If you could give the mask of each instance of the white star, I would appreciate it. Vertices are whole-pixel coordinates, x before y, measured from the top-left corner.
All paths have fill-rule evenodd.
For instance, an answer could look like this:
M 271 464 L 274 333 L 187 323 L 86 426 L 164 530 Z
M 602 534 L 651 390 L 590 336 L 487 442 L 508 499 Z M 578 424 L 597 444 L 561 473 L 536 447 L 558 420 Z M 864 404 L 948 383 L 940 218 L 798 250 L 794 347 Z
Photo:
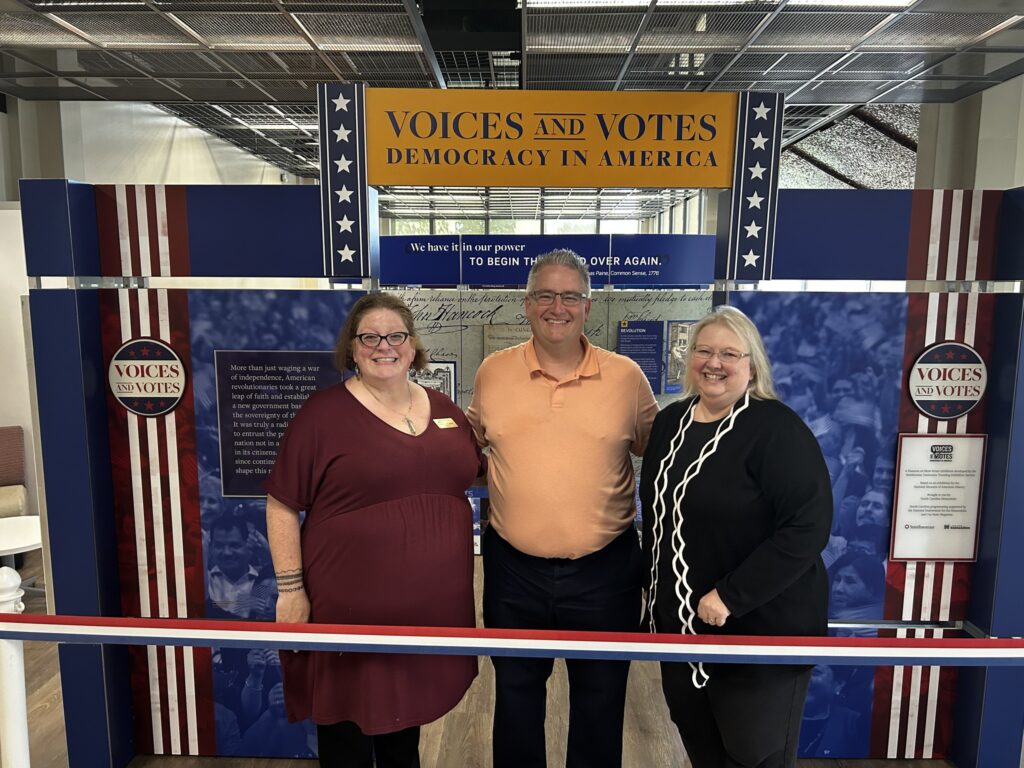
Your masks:
M 755 165 L 749 168 L 751 175 L 751 179 L 763 179 L 763 174 L 766 168 L 761 167 L 759 163 L 755 163 Z
M 349 220 L 347 216 L 343 216 L 343 219 L 336 221 L 340 228 L 340 232 L 351 232 L 352 230 L 353 221 Z
M 337 252 L 341 257 L 342 262 L 354 262 L 353 257 L 356 251 L 350 249 L 347 245 L 342 249 L 338 250 Z
M 768 141 L 768 138 L 764 137 L 760 132 L 756 137 L 752 137 L 751 140 L 753 144 L 753 149 L 758 150 L 764 150 L 765 146 Z
M 744 266 L 757 266 L 757 261 L 760 257 L 760 255 L 754 253 L 752 247 L 747 254 L 742 254 L 742 258 L 744 259 Z
M 336 163 L 338 172 L 348 172 L 352 162 L 342 155 L 341 159 L 334 161 Z
M 350 100 L 345 98 L 343 95 L 339 94 L 338 99 L 332 100 L 336 107 L 335 111 L 343 110 L 347 112 Z
M 755 223 L 757 222 L 752 221 L 749 225 L 743 226 L 747 233 L 747 237 L 753 238 L 757 238 L 760 231 L 763 228 Z
M 765 199 L 762 197 L 755 191 L 752 195 L 746 198 L 749 204 L 749 209 L 756 208 L 761 209 L 761 203 Z
M 348 142 L 351 130 L 347 129 L 343 126 L 333 130 L 336 135 L 336 141 L 343 141 Z
M 345 202 L 351 203 L 351 199 L 353 191 L 347 189 L 347 188 L 344 184 L 340 190 L 335 190 L 335 192 L 338 196 L 338 203 Z M 339 168 L 340 171 L 340 165 Z
M 759 106 L 753 108 L 755 115 L 755 119 L 768 119 L 768 114 L 771 110 L 771 108 L 766 106 L 763 100 Z

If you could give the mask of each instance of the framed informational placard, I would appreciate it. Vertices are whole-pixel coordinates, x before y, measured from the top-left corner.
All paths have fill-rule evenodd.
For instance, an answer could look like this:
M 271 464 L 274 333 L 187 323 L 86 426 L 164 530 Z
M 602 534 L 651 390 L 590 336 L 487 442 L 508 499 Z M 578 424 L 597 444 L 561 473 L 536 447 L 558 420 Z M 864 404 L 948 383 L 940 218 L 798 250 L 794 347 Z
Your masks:
M 424 387 L 437 390 L 444 394 L 451 399 L 455 398 L 456 369 L 457 365 L 455 361 L 430 361 L 424 371 L 410 371 L 410 378 L 415 382 Z
M 664 344 L 664 323 L 658 320 L 644 321 L 630 321 L 624 320 L 619 323 L 618 331 L 617 352 L 628 357 L 638 364 L 648 380 L 654 394 L 661 394 L 662 364 L 662 352 Z
M 668 321 L 667 342 L 665 353 L 665 367 L 666 375 L 664 393 L 681 393 L 685 387 L 686 357 L 689 340 L 689 327 L 696 321 Z
M 900 434 L 899 438 L 890 559 L 898 561 L 919 560 L 972 561 L 976 560 L 981 486 L 987 439 L 985 435 L 937 434 Z

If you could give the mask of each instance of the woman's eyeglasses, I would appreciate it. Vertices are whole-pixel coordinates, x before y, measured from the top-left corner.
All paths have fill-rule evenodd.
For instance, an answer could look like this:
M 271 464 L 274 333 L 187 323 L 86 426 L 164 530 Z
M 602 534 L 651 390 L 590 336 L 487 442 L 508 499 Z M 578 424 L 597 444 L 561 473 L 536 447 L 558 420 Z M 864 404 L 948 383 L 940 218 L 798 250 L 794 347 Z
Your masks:
M 744 358 L 750 356 L 750 353 L 740 352 L 732 349 L 714 350 L 708 347 L 695 347 L 692 353 L 695 358 L 705 361 L 717 356 L 722 363 L 729 364 L 733 364 L 737 363 Z
M 405 332 L 394 332 L 384 335 L 370 333 L 356 334 L 355 338 L 357 338 L 363 346 L 370 348 L 378 348 L 385 339 L 390 347 L 397 347 L 402 345 L 409 337 L 411 333 Z

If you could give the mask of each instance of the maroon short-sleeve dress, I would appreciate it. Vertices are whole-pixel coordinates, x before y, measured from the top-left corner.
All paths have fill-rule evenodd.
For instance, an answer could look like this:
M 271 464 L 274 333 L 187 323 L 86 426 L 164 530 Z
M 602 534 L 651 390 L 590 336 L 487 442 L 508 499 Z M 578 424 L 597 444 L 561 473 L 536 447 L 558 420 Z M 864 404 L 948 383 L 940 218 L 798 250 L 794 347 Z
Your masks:
M 311 603 L 311 622 L 375 625 L 474 627 L 472 513 L 464 492 L 481 470 L 482 458 L 464 414 L 448 397 L 428 389 L 432 420 L 417 437 L 396 429 L 374 416 L 341 383 L 311 396 L 294 418 L 281 443 L 276 464 L 265 484 L 265 491 L 290 508 L 308 512 L 300 534 L 304 576 Z M 477 673 L 476 657 L 373 653 L 281 652 L 289 720 L 311 719 L 320 725 L 352 720 L 367 734 L 389 733 L 435 720 L 456 706 Z

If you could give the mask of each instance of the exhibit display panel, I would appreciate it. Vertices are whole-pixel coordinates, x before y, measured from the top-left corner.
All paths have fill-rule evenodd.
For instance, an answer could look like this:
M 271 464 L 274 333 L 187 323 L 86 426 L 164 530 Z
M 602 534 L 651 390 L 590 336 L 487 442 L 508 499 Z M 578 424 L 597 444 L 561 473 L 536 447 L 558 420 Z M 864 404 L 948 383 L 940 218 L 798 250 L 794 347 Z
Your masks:
M 260 485 L 289 417 L 308 393 L 341 380 L 330 363 L 337 330 L 354 300 L 375 285 L 326 280 L 316 191 L 299 188 L 108 187 L 46 181 L 25 183 L 23 196 L 33 335 L 55 604 L 67 614 L 270 619 L 276 592 L 269 565 Z M 829 291 L 826 285 L 748 285 L 735 279 L 736 264 L 720 248 L 713 262 L 704 239 L 600 239 L 585 243 L 566 238 L 448 238 L 449 247 L 431 249 L 434 238 L 394 240 L 397 263 L 390 263 L 388 238 L 379 245 L 380 273 L 410 305 L 431 358 L 463 408 L 470 400 L 476 368 L 486 354 L 528 338 L 521 283 L 531 259 L 554 246 L 581 248 L 598 278 L 586 332 L 593 343 L 634 357 L 665 404 L 679 395 L 689 325 L 724 301 L 745 310 L 762 329 L 782 399 L 807 422 L 822 446 L 833 480 L 835 523 L 824 557 L 831 569 L 831 611 L 836 633 L 859 633 L 855 620 L 973 620 L 983 631 L 1023 635 L 1022 617 L 997 587 L 1019 570 L 1003 539 L 1005 499 L 1013 492 L 1010 441 L 992 439 L 984 478 L 978 569 L 969 562 L 889 561 L 897 435 L 995 432 L 1012 428 L 1021 312 L 1019 297 L 983 288 L 988 281 L 1021 278 L 1021 192 L 857 192 L 780 193 L 773 261 L 763 278 L 863 280 L 863 290 Z M 134 752 L 308 756 L 314 747 L 308 725 L 283 722 L 276 654 L 253 648 L 142 648 L 127 654 L 116 648 L 61 648 L 70 755 L 94 748 L 95 733 L 105 733 L 110 764 Z M 980 704 L 1021 708 L 1019 702 L 971 679 L 960 689 L 955 667 L 837 667 L 817 671 L 805 723 L 804 755 L 946 757 L 958 749 L 979 750 L 993 739 Z M 995 390 L 964 415 L 920 413 L 908 394 L 907 373 L 922 351 L 939 341 L 962 342 L 989 364 Z M 471 263 L 501 246 L 522 255 L 520 262 Z M 637 266 L 643 277 L 613 272 L 629 256 L 660 261 Z M 681 265 L 683 278 L 662 285 L 660 268 Z M 972 724 L 954 727 L 953 704 L 968 709 Z M 871 291 L 870 281 L 901 280 L 895 292 Z M 242 284 L 253 278 L 308 278 L 301 282 Z M 435 286 L 403 276 L 403 270 L 440 278 Z M 993 354 L 997 327 L 1011 350 Z M 238 280 L 227 287 L 202 281 L 218 277 Z M 213 531 L 214 518 L 238 523 Z M 239 570 L 247 587 L 232 590 Z

